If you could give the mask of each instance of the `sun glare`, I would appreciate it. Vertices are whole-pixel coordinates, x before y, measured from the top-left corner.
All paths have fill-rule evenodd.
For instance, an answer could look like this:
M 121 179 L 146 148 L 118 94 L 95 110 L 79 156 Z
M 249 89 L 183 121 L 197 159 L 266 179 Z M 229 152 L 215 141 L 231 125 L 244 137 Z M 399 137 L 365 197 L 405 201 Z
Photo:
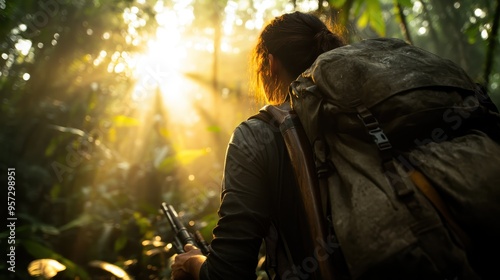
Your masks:
M 183 75 L 182 70 L 184 64 L 187 63 L 186 43 L 182 36 L 182 27 L 187 24 L 186 17 L 189 17 L 189 11 L 181 5 L 174 5 L 174 9 L 168 9 L 158 5 L 154 8 L 158 13 L 156 17 L 159 26 L 154 39 L 148 42 L 146 52 L 134 58 L 131 63 L 136 81 L 136 85 L 132 95 L 132 99 L 139 104 L 142 103 L 146 106 L 157 91 L 161 92 L 164 103 L 167 113 L 171 116 L 181 115 L 180 112 L 184 112 L 194 111 L 190 107 L 193 98 L 189 95 L 185 85 L 186 79 Z M 176 120 L 171 118 L 170 121 L 193 122 L 194 118 L 185 118 Z
M 199 101 L 200 94 L 192 93 L 189 88 L 194 86 L 190 80 L 183 75 L 183 71 L 190 67 L 196 71 L 201 70 L 192 66 L 210 65 L 201 61 L 191 61 L 187 54 L 188 49 L 207 52 L 206 59 L 212 59 L 210 55 L 214 52 L 211 38 L 214 32 L 213 27 L 207 26 L 204 31 L 206 35 L 195 38 L 188 38 L 183 36 L 183 32 L 192 24 L 195 17 L 193 12 L 192 1 L 186 0 L 176 0 L 169 7 L 165 6 L 163 1 L 158 1 L 154 8 L 156 14 L 155 18 L 158 24 L 155 38 L 147 43 L 147 51 L 129 61 L 128 65 L 133 68 L 133 75 L 137 82 L 131 98 L 138 104 L 143 103 L 146 107 L 147 101 L 160 89 L 168 113 L 175 115 L 181 112 L 184 116 L 192 107 L 191 103 Z M 256 12 L 255 17 L 244 22 L 237 16 L 238 2 L 230 0 L 224 10 L 223 26 L 222 30 L 224 35 L 221 42 L 221 52 L 239 54 L 241 50 L 231 44 L 229 37 L 234 35 L 233 26 L 238 25 L 243 25 L 250 30 L 260 29 L 264 22 L 265 11 L 275 5 L 274 1 L 257 1 L 253 3 Z M 139 25 L 134 23 L 136 12 L 133 8 L 125 12 L 124 17 L 134 26 Z M 123 71 L 118 63 L 113 71 Z M 192 121 L 197 118 L 185 118 L 184 121 Z M 251 4 L 244 1 L 245 5 Z
M 186 76 L 183 72 L 210 73 L 214 50 L 214 43 L 212 39 L 215 32 L 213 26 L 205 26 L 202 36 L 192 37 L 187 30 L 193 24 L 195 17 L 191 0 L 173 0 L 168 7 L 160 0 L 154 7 L 158 27 L 154 38 L 147 42 L 147 50 L 142 54 L 126 60 L 136 82 L 135 88 L 132 92 L 132 99 L 138 107 L 151 107 L 151 101 L 157 92 L 160 92 L 164 103 L 165 112 L 170 116 L 169 121 L 179 124 L 192 124 L 201 118 L 196 114 L 200 106 L 210 104 L 212 96 L 213 89 L 199 81 L 196 82 Z M 271 10 L 273 14 L 278 12 L 275 1 L 260 1 L 250 2 L 229 0 L 224 10 L 224 17 L 222 21 L 222 36 L 220 44 L 220 51 L 226 54 L 239 55 L 243 50 L 233 45 L 233 39 L 238 35 L 234 33 L 235 26 L 243 26 L 247 29 L 256 32 L 261 29 L 265 21 L 266 11 Z M 141 19 L 136 16 L 138 10 L 133 7 L 124 11 L 124 18 L 133 27 L 142 26 Z M 237 14 L 241 3 L 245 6 L 253 5 L 256 13 L 250 18 L 244 19 Z M 121 61 L 110 66 L 115 67 L 111 71 L 120 72 L 125 71 Z M 190 52 L 202 53 L 206 52 L 205 56 L 199 55 L 194 59 Z M 99 64 L 99 59 L 94 62 Z

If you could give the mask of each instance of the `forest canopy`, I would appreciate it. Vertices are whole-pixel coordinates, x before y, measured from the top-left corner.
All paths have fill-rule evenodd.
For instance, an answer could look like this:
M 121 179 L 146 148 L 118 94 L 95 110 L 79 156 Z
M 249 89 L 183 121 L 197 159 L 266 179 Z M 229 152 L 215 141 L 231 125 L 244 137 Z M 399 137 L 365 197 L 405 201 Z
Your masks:
M 168 279 L 173 233 L 158 208 L 163 200 L 174 204 L 190 227 L 198 229 L 209 242 L 216 219 L 225 149 L 234 127 L 256 112 L 262 104 L 254 99 L 249 89 L 247 61 L 250 51 L 261 28 L 275 16 L 296 10 L 315 13 L 334 24 L 350 42 L 379 37 L 395 37 L 454 61 L 466 70 L 474 80 L 486 87 L 493 101 L 500 106 L 500 64 L 498 27 L 500 20 L 500 1 L 476 0 L 443 1 L 439 0 L 275 0 L 271 1 L 257 0 L 58 0 L 18 1 L 0 0 L 0 127 L 0 168 L 7 183 L 15 192 L 13 208 L 4 207 L 8 217 L 16 217 L 14 236 L 9 228 L 0 231 L 1 240 L 14 240 L 15 272 L 10 272 L 6 279 L 51 279 L 94 279 L 101 277 Z M 0 264 L 1 271 L 9 271 L 8 260 Z M 11 246 L 3 246 L 3 257 L 12 252 Z

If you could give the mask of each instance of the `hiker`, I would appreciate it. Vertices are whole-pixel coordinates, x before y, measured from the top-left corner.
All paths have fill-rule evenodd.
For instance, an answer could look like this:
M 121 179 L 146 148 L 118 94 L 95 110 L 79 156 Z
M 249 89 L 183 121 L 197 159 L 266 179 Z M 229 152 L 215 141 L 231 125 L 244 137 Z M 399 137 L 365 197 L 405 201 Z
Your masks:
M 203 279 L 255 279 L 259 250 L 263 238 L 267 236 L 272 220 L 278 221 L 290 246 L 290 253 L 297 264 L 301 265 L 304 259 L 314 254 L 303 246 L 302 233 L 307 227 L 303 221 L 304 214 L 299 210 L 300 198 L 295 189 L 293 175 L 283 140 L 278 130 L 269 124 L 257 119 L 252 119 L 242 123 L 236 128 L 228 146 L 222 185 L 221 203 L 219 211 L 220 220 L 213 231 L 212 252 L 206 259 L 195 250 L 177 256 L 176 260 L 172 267 L 174 279 L 181 279 L 187 273 Z M 264 28 L 253 51 L 252 58 L 255 88 L 269 104 L 280 104 L 287 101 L 288 86 L 298 75 L 309 67 L 319 54 L 343 45 L 345 40 L 338 34 L 331 32 L 323 22 L 313 15 L 299 12 L 295 12 L 277 17 Z M 301 273 L 306 274 L 307 268 L 296 268 Z M 274 209 L 280 199 L 281 209 Z M 286 190 L 280 192 L 278 186 L 285 186 Z
M 262 30 L 253 53 L 254 82 L 270 106 L 236 127 L 227 150 L 218 223 L 213 231 L 212 252 L 205 257 L 196 249 L 188 245 L 185 253 L 176 256 L 172 269 L 173 279 L 254 279 L 262 240 L 266 246 L 266 269 L 271 279 L 495 279 L 500 249 L 500 171 L 500 114 L 482 87 L 478 85 L 456 64 L 398 39 L 384 38 L 370 39 L 347 45 L 339 34 L 332 32 L 321 20 L 310 14 L 295 12 L 277 17 Z

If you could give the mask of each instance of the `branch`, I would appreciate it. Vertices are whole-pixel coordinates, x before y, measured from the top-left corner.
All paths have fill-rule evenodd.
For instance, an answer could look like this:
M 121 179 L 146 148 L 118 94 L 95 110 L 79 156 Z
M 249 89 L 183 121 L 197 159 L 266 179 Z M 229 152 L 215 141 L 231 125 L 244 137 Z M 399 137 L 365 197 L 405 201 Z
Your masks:
M 401 5 L 398 0 L 395 0 L 395 4 L 398 11 L 398 15 L 400 19 L 401 22 L 400 25 L 402 33 L 405 38 L 405 39 L 409 44 L 413 45 L 413 44 L 409 31 L 407 23 L 406 16 L 403 11 L 403 7 Z
M 497 41 L 498 36 L 498 32 L 500 21 L 500 0 L 496 1 L 495 15 L 494 13 L 493 23 L 490 35 L 488 39 L 488 45 L 486 57 L 486 63 L 484 75 L 485 82 L 485 86 L 488 86 L 489 82 L 489 77 L 491 73 L 493 65 L 494 59 L 494 53 Z
M 324 0 L 318 0 L 318 10 L 317 8 L 318 13 L 321 13 L 323 10 L 323 4 Z

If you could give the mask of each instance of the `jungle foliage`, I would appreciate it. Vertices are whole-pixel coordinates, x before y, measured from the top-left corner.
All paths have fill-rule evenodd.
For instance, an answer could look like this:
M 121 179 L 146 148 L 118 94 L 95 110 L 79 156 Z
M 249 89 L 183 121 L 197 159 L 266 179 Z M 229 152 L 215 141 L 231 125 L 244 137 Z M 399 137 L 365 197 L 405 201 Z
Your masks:
M 8 272 L 8 259 L 0 263 L 0 270 L 7 279 L 49 279 L 128 279 L 169 279 L 169 259 L 173 253 L 167 245 L 172 240 L 172 232 L 159 211 L 161 201 L 173 203 L 191 227 L 201 230 L 208 242 L 215 224 L 225 147 L 233 128 L 257 110 L 260 105 L 247 96 L 247 55 L 257 34 L 259 24 L 284 11 L 298 10 L 315 12 L 326 18 L 332 18 L 351 42 L 372 37 L 398 37 L 458 63 L 476 80 L 486 85 L 493 100 L 500 105 L 500 64 L 498 28 L 500 15 L 500 1 L 476 0 L 443 1 L 439 0 L 320 0 L 316 1 L 196 0 L 191 1 L 121 0 L 63 0 L 7 1 L 0 6 L 0 144 L 0 171 L 7 187 L 7 168 L 15 168 L 15 207 L 7 210 L 5 217 L 15 217 L 15 272 Z M 156 85 L 166 74 L 147 69 L 156 82 L 147 89 L 151 102 L 134 96 L 138 81 L 130 64 L 135 55 L 147 51 L 148 41 L 153 40 L 160 21 L 160 6 L 179 15 L 180 7 L 195 19 L 177 24 L 184 35 L 205 43 L 212 47 L 190 49 L 182 66 L 184 77 L 194 88 L 180 87 L 178 94 L 192 95 L 191 104 L 196 115 L 184 111 L 176 112 L 187 122 L 174 126 L 175 115 L 169 114 L 178 103 L 164 94 L 169 85 L 160 88 Z M 0 231 L 2 254 L 6 258 L 11 246 L 6 244 L 13 232 L 5 228 Z M 61 264 L 66 268 L 57 273 L 57 263 Z M 225 45 L 231 45 L 233 51 L 226 51 Z M 230 36 L 224 28 L 234 29 Z M 48 268 L 56 269 L 51 275 Z

